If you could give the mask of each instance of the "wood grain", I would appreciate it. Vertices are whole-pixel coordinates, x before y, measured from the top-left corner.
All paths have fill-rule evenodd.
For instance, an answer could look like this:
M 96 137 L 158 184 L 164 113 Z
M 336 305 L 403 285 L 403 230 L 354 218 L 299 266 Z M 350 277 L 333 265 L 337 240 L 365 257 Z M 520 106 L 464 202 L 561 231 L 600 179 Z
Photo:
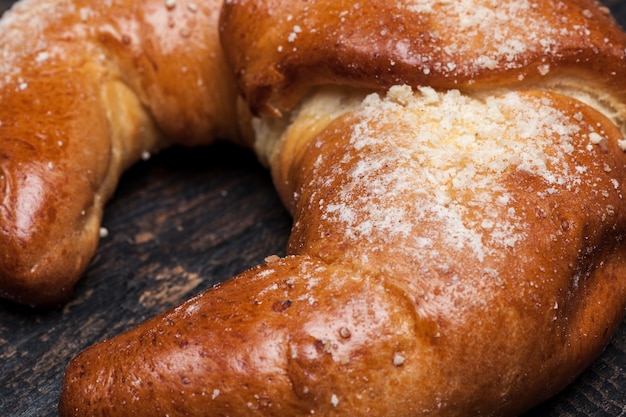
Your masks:
M 63 371 L 69 360 L 81 350 L 102 339 L 113 336 L 262 261 L 268 255 L 283 254 L 289 232 L 291 220 L 275 194 L 268 174 L 250 153 L 231 145 L 218 144 L 207 148 L 191 149 L 172 149 L 139 164 L 125 174 L 114 198 L 108 205 L 103 225 L 109 233 L 102 241 L 96 256 L 69 303 L 56 310 L 32 310 L 0 300 L 0 416 L 53 417 L 58 415 L 56 409 Z M 624 322 L 603 355 L 576 381 L 561 394 L 531 412 L 528 416 L 556 417 L 577 416 L 626 416 L 626 322 Z M 626 24 L 626 1 L 611 1 L 611 7 L 616 17 Z M 0 0 L 0 13 L 13 2 Z

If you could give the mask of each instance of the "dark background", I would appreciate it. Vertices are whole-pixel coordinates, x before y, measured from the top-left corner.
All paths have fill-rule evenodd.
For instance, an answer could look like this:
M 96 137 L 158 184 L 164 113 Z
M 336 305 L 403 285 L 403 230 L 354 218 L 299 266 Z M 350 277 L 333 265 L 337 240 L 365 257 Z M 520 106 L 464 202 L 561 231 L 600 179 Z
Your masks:
M 59 309 L 43 311 L 32 310 L 0 300 L 0 417 L 55 417 L 62 376 L 68 361 L 82 350 L 100 340 L 113 336 L 250 267 L 261 263 L 267 255 L 283 254 L 292 222 L 275 194 L 268 174 L 250 153 L 225 143 L 192 150 L 174 148 L 137 165 L 125 174 L 114 197 L 107 207 L 103 223 L 110 233 L 101 243 L 96 256 L 69 303 Z M 572 416 L 626 416 L 626 320 L 605 352 L 578 380 L 559 395 L 531 412 L 529 416 L 557 417 Z M 626 0 L 606 1 L 616 17 L 626 26 Z M 14 1 L 0 0 L 0 14 Z

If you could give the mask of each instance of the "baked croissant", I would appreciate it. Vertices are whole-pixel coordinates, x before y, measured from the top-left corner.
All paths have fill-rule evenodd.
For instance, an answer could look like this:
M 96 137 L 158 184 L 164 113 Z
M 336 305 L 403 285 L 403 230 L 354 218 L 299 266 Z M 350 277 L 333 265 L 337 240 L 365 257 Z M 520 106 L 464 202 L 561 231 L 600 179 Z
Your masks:
M 234 83 L 219 46 L 217 23 L 221 1 L 196 2 L 155 0 L 129 1 L 45 0 L 23 0 L 4 16 L 0 24 L 0 190 L 0 296 L 29 305 L 54 305 L 67 300 L 75 283 L 83 274 L 95 251 L 99 237 L 103 206 L 113 192 L 123 170 L 141 158 L 172 144 L 196 145 L 209 143 L 217 137 L 238 138 L 236 94 Z
M 625 118 L 626 37 L 602 6 L 593 1 L 487 0 L 272 1 L 226 0 L 220 20 L 221 41 L 239 88 L 254 114 L 255 150 L 270 168 L 280 196 L 295 218 L 286 257 L 262 264 L 123 334 L 89 348 L 72 361 L 66 371 L 59 409 L 62 416 L 304 416 L 516 416 L 564 388 L 600 353 L 623 316 L 626 305 L 625 187 L 626 157 L 623 135 Z

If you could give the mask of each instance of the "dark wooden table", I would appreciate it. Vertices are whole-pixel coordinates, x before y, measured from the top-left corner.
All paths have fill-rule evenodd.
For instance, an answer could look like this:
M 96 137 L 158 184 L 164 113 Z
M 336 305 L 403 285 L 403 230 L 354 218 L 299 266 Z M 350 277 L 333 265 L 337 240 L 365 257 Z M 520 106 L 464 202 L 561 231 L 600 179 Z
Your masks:
M 53 417 L 58 415 L 56 409 L 62 375 L 69 360 L 83 349 L 104 338 L 111 337 L 260 262 L 268 255 L 283 254 L 289 231 L 291 220 L 275 194 L 268 174 L 250 153 L 226 144 L 217 144 L 210 147 L 192 150 L 175 148 L 140 163 L 126 173 L 114 197 L 107 207 L 103 225 L 110 234 L 102 241 L 96 256 L 69 303 L 62 308 L 44 311 L 32 310 L 0 300 L 0 417 Z M 573 384 L 563 393 L 528 414 L 534 416 L 626 416 L 626 320 L 602 356 Z M 621 21 L 626 23 L 626 2 L 612 1 L 612 10 Z M 0 13 L 13 2 L 0 0 Z

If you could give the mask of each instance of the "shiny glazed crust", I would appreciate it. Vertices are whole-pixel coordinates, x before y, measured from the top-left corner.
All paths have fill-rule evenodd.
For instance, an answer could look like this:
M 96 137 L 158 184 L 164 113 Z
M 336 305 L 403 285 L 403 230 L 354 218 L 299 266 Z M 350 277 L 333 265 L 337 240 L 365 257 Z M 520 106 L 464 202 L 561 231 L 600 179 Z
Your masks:
M 364 4 L 356 1 L 340 2 L 331 0 L 305 1 L 274 1 L 234 0 L 225 2 L 221 29 L 224 48 L 236 74 L 240 90 L 257 113 L 276 114 L 294 106 L 311 87 L 319 85 L 345 85 L 380 90 L 399 84 L 475 90 L 532 85 L 556 77 L 575 76 L 585 80 L 578 88 L 590 90 L 597 85 L 611 85 L 611 94 L 619 103 L 624 101 L 625 88 L 623 80 L 626 69 L 624 57 L 624 34 L 606 9 L 593 0 L 554 1 L 550 0 L 510 1 L 499 2 L 495 0 L 449 2 L 425 0 L 385 0 Z
M 237 137 L 235 91 L 218 43 L 217 23 L 220 1 L 195 2 L 180 0 L 170 5 L 161 0 L 123 1 L 34 1 L 24 0 L 4 16 L 0 25 L 0 150 L 0 187 L 3 191 L 0 207 L 0 296 L 29 305 L 53 305 L 68 299 L 74 284 L 84 272 L 97 246 L 103 206 L 112 193 L 123 170 L 135 161 L 173 143 L 192 145 L 209 143 L 217 137 Z
M 494 105 L 505 106 L 510 101 L 528 117 L 551 113 L 546 123 L 560 120 L 560 124 L 537 139 L 543 147 L 523 160 L 510 153 L 483 169 L 470 161 L 486 150 L 497 154 L 501 149 L 491 140 L 478 141 L 464 165 L 448 166 L 449 154 L 440 148 L 418 147 L 405 134 L 417 125 L 397 123 L 417 115 L 439 122 L 436 115 L 448 99 L 472 106 L 480 117 L 485 108 L 451 92 L 452 98 L 426 90 L 416 95 L 408 88 L 393 88 L 388 97 L 370 96 L 352 112 L 331 122 L 309 142 L 299 140 L 313 119 L 317 103 L 305 105 L 280 148 L 290 154 L 275 159 L 290 160 L 286 170 L 293 192 L 294 228 L 289 246 L 291 255 L 251 270 L 122 335 L 92 347 L 76 358 L 67 369 L 60 409 L 62 416 L 95 415 L 189 415 L 220 416 L 282 415 L 417 416 L 517 415 L 564 388 L 598 355 L 621 318 L 625 305 L 625 259 L 620 237 L 624 229 L 623 188 L 613 181 L 625 174 L 624 153 L 616 144 L 622 134 L 601 114 L 567 97 L 526 92 L 500 96 Z M 513 148 L 525 146 L 525 137 L 508 137 Z M 434 181 L 422 172 L 439 173 L 445 165 L 447 174 Z M 429 155 L 441 165 L 420 165 L 421 157 Z M 602 141 L 589 132 L 601 123 Z M 425 97 L 433 115 L 420 113 Z M 568 130 L 581 126 L 578 137 L 568 138 Z M 549 159 L 547 170 L 536 156 Z M 375 135 L 363 137 L 365 126 Z M 482 202 L 481 209 L 464 210 Z M 468 170 L 475 174 L 466 184 Z
M 625 36 L 602 8 L 592 1 L 390 1 L 362 2 L 230 0 L 225 3 L 221 20 L 222 43 L 241 91 L 259 117 L 254 120 L 257 153 L 269 165 L 280 196 L 295 217 L 287 256 L 254 268 L 129 331 L 84 351 L 67 368 L 60 405 L 61 416 L 403 416 L 517 416 L 565 387 L 599 354 L 622 318 L 626 304 L 625 204 L 624 79 Z

